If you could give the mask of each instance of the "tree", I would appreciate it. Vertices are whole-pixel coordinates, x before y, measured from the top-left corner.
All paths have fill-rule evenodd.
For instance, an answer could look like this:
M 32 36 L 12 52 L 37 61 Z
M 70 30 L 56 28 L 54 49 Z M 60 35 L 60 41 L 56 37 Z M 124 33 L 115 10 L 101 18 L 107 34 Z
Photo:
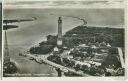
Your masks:
M 75 67 L 76 72 L 77 71 L 81 69 L 81 65 L 79 64 L 78 63 Z
M 81 70 L 85 72 L 89 71 L 88 70 L 88 66 L 86 65 L 82 65 L 82 66 Z

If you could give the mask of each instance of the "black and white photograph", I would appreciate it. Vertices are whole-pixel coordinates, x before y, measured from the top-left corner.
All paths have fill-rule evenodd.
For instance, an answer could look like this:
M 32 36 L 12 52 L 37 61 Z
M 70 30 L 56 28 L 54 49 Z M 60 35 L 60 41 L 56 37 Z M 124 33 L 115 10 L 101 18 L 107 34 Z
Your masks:
M 4 0 L 3 19 L 3 31 L 2 29 L 3 35 L 3 65 L 3 77 L 93 77 L 125 77 L 125 70 L 126 66 L 125 61 L 125 11 L 123 1 L 111 1 L 107 0 L 93 1 L 50 1 L 22 0 L 16 1 L 18 0 Z M 101 5 L 100 7 L 97 5 Z

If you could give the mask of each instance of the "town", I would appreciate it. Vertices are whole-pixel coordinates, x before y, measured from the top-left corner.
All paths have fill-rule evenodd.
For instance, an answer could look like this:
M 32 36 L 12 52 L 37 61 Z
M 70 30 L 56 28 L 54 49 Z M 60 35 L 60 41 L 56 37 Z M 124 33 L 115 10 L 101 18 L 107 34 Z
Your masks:
M 84 19 L 77 18 L 81 20 L 85 23 L 72 29 L 68 31 L 63 35 L 62 34 L 62 30 L 63 24 L 62 17 L 59 17 L 58 20 L 58 30 L 57 35 L 49 35 L 45 38 L 47 38 L 47 41 L 43 41 L 39 43 L 39 46 L 35 46 L 31 47 L 28 51 L 22 52 L 19 53 L 19 56 L 23 57 L 21 58 L 26 58 L 33 61 L 37 62 L 39 64 L 44 64 L 48 65 L 52 67 L 57 71 L 58 75 L 58 77 L 65 76 L 81 76 L 85 77 L 90 76 L 124 76 L 125 74 L 125 65 L 124 58 L 125 60 L 124 43 L 124 29 L 122 28 L 99 27 L 97 27 L 87 26 L 87 21 L 86 23 Z M 17 70 L 19 70 L 15 67 L 11 68 L 10 63 L 11 63 L 12 66 L 15 66 L 15 64 L 10 62 L 5 63 L 4 72 L 4 74 L 10 74 L 17 73 Z M 10 61 L 10 57 L 7 49 L 7 54 L 5 54 L 7 58 L 4 58 L 5 60 Z M 5 35 L 6 37 L 6 33 L 5 31 Z M 11 69 L 11 70 L 9 69 L 10 67 Z M 7 45 L 5 46 L 8 47 Z M 7 40 L 6 43 L 7 44 Z
M 85 24 L 77 27 L 65 33 L 67 34 L 63 35 L 62 34 L 62 19 L 63 18 L 59 17 L 58 22 L 58 32 L 57 36 L 49 35 L 47 37 L 47 41 L 44 41 L 38 44 L 40 45 L 36 47 L 31 47 L 29 51 L 28 50 L 26 55 L 26 53 L 21 53 L 18 55 L 22 56 L 29 57 L 30 60 L 34 60 L 38 63 L 41 64 L 43 63 L 54 67 L 58 73 L 58 76 L 62 76 L 62 72 L 65 76 L 123 76 L 124 74 L 124 42 L 123 37 L 124 33 L 124 29 L 118 28 L 120 29 L 105 27 L 106 28 L 98 27 L 100 28 L 86 26 Z

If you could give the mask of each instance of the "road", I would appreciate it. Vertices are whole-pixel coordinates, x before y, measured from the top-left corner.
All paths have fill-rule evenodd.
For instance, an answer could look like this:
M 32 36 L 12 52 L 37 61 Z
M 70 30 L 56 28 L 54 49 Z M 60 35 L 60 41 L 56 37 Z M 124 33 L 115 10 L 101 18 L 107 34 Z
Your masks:
M 45 63 L 55 68 L 60 68 L 61 71 L 65 72 L 69 72 L 83 76 L 91 76 L 87 74 L 84 74 L 84 73 L 80 71 L 76 71 L 73 69 L 68 68 L 61 65 L 55 63 L 48 60 L 47 61 L 48 54 L 46 57 L 45 55 L 37 56 L 29 54 L 27 54 L 28 57 L 32 57 L 33 58 L 37 61 L 40 61 L 41 60 Z

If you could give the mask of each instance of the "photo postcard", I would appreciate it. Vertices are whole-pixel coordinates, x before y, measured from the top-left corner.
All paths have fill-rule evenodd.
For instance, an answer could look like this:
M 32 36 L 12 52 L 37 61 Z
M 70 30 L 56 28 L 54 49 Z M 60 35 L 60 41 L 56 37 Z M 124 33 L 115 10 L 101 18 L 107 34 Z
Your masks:
M 55 1 L 49 0 L 51 1 L 31 0 L 4 0 L 3 5 L 3 28 L 2 32 L 3 34 L 2 39 L 3 37 L 2 46 L 3 55 L 2 75 L 3 79 L 10 77 L 15 78 L 19 77 L 34 78 L 39 77 L 37 78 L 50 77 L 62 77 L 66 78 L 69 77 L 76 78 L 74 77 L 85 78 L 91 78 L 89 79 L 98 78 L 114 78 L 112 77 L 119 78 L 126 78 L 126 47 L 125 40 L 126 36 L 125 32 L 126 28 L 125 15 L 125 1 L 121 0 L 93 0 L 79 1 L 75 0 L 69 1 Z

